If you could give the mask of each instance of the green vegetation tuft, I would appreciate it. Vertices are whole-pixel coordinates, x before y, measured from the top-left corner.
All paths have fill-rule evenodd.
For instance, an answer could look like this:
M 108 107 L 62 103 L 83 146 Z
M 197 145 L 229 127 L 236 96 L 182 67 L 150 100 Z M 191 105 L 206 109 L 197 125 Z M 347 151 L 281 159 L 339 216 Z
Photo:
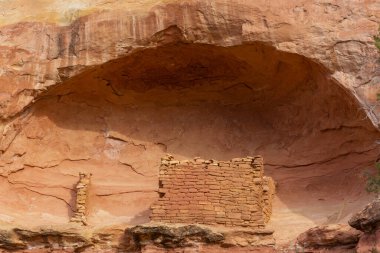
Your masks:
M 378 35 L 374 36 L 374 39 L 375 45 L 380 52 L 380 24 L 378 30 Z
M 378 49 L 380 52 L 380 37 L 378 36 L 374 36 L 375 44 L 375 45 Z
M 373 174 L 367 173 L 367 183 L 366 188 L 367 192 L 371 193 L 375 193 L 377 197 L 380 197 L 380 163 L 376 163 L 376 172 Z

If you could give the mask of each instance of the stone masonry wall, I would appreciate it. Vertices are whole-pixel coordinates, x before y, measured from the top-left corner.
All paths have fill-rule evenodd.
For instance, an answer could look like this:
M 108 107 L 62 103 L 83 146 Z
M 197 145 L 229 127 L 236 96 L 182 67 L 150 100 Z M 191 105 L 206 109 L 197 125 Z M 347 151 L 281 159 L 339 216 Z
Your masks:
M 263 202 L 264 200 L 263 211 L 264 219 L 266 223 L 269 222 L 270 218 L 272 214 L 272 204 L 275 192 L 275 184 L 274 180 L 270 177 L 264 176 L 263 179 Z
M 163 158 L 160 166 L 159 187 L 160 198 L 152 207 L 152 213 L 151 217 L 152 221 L 172 223 L 195 223 L 212 225 L 237 226 L 256 228 L 264 228 L 271 215 L 271 202 L 275 189 L 273 179 L 263 176 L 263 160 L 261 156 L 231 159 L 231 161 L 224 161 L 204 160 L 197 158 L 191 161 L 174 161 L 172 156 L 168 155 L 167 157 Z
M 76 210 L 73 216 L 70 220 L 71 223 L 77 223 L 83 225 L 87 225 L 87 206 L 88 192 L 90 184 L 91 174 L 80 173 L 79 176 L 79 181 L 76 187 Z

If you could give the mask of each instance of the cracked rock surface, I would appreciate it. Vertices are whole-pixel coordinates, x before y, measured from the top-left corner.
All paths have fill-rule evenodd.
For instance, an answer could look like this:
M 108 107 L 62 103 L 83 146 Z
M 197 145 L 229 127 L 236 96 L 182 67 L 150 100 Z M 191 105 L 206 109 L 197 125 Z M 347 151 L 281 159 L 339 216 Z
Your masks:
M 378 108 L 376 94 L 380 84 L 378 54 L 374 47 L 372 37 L 377 31 L 380 14 L 378 1 L 232 1 L 226 0 L 204 1 L 103 1 L 87 0 L 80 3 L 51 1 L 10 1 L 0 2 L 0 180 L 0 223 L 29 226 L 67 223 L 74 212 L 74 191 L 78 172 L 92 173 L 91 192 L 89 192 L 88 221 L 89 225 L 105 225 L 117 223 L 140 224 L 149 221 L 150 207 L 158 198 L 158 169 L 161 157 L 170 152 L 178 159 L 190 159 L 197 156 L 221 160 L 258 154 L 264 157 L 266 174 L 274 178 L 278 185 L 271 225 L 278 243 L 287 243 L 301 232 L 316 225 L 344 222 L 371 198 L 364 190 L 364 172 L 379 156 Z
M 88 223 L 93 224 L 107 224 L 121 222 L 137 224 L 149 221 L 149 208 L 158 197 L 158 171 L 160 160 L 166 153 L 172 153 L 179 159 L 189 159 L 199 156 L 223 160 L 260 153 L 265 157 L 266 174 L 273 177 L 279 189 L 274 205 L 273 225 L 281 231 L 296 216 L 302 229 L 313 223 L 337 222 L 344 219 L 370 197 L 364 191 L 362 171 L 376 159 L 379 150 L 375 141 L 379 135 L 351 95 L 328 76 L 327 70 L 299 55 L 280 52 L 261 43 L 230 48 L 178 43 L 141 51 L 88 70 L 41 94 L 31 107 L 7 124 L 20 125 L 7 131 L 19 128 L 1 157 L 3 194 L 18 200 L 9 202 L 4 197 L 4 221 L 32 223 L 66 223 L 72 214 L 74 189 L 78 172 L 93 173 L 92 185 L 88 203 Z

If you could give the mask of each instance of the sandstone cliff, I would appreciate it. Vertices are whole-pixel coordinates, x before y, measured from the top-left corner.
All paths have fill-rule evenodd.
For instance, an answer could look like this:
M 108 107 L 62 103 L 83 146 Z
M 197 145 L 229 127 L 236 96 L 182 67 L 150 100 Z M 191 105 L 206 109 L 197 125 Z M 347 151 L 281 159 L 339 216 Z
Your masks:
M 377 0 L 263 1 L 224 0 L 202 1 L 198 0 L 180 1 L 171 0 L 121 1 L 88 0 L 84 1 L 50 1 L 6 0 L 0 2 L 0 221 L 13 226 L 23 225 L 66 224 L 72 215 L 75 204 L 74 191 L 79 172 L 93 173 L 89 195 L 88 224 L 102 226 L 117 223 L 135 225 L 149 221 L 150 207 L 158 198 L 158 170 L 161 158 L 168 152 L 183 160 L 199 156 L 223 160 L 255 154 L 264 155 L 267 173 L 278 183 L 278 192 L 274 204 L 271 225 L 280 244 L 295 238 L 299 233 L 315 225 L 345 221 L 371 198 L 364 190 L 363 171 L 372 165 L 379 155 L 378 130 L 380 115 L 377 98 L 380 87 L 380 65 L 372 37 L 379 31 L 380 7 Z

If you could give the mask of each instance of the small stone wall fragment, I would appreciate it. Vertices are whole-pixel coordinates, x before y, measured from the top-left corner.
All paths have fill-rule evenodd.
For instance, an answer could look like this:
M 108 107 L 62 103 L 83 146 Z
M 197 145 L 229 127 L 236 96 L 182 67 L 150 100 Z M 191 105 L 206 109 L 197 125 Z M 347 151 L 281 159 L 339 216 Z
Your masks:
M 236 158 L 229 161 L 204 160 L 196 157 L 193 161 L 175 161 L 171 155 L 167 155 L 162 161 L 160 166 L 159 187 L 160 199 L 152 207 L 152 213 L 151 217 L 152 221 L 171 223 L 194 223 L 211 225 L 240 226 L 254 228 L 264 228 L 270 217 L 272 208 L 272 200 L 275 190 L 275 184 L 271 178 L 263 176 L 263 160 L 261 156 L 241 158 Z
M 264 176 L 263 179 L 263 200 L 264 204 L 263 207 L 263 211 L 264 219 L 266 223 L 269 222 L 270 218 L 272 214 L 272 205 L 275 192 L 275 184 L 274 180 L 270 177 Z
M 90 184 L 91 174 L 81 173 L 79 175 L 79 181 L 76 187 L 76 210 L 73 216 L 70 221 L 70 222 L 74 223 L 78 223 L 82 225 L 87 225 L 87 204 L 88 192 Z

